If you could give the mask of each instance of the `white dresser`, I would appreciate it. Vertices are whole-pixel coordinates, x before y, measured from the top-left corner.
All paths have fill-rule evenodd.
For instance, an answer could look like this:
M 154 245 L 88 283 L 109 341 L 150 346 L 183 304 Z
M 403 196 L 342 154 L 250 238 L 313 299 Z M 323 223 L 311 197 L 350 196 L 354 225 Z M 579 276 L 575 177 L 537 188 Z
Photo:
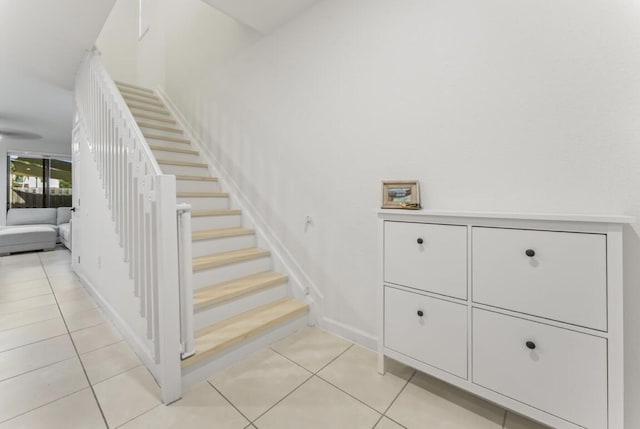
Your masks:
M 556 428 L 623 429 L 623 316 L 622 229 L 624 224 L 635 222 L 635 218 L 624 216 L 559 215 L 380 210 L 378 214 L 380 243 L 379 318 L 379 371 L 384 373 L 384 356 L 388 356 L 526 416 Z

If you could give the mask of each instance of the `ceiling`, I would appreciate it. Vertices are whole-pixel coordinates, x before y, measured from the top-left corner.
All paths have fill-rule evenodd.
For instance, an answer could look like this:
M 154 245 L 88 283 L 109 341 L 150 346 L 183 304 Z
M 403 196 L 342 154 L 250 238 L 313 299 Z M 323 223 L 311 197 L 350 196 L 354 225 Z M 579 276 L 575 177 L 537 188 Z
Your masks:
M 41 135 L 43 145 L 59 146 L 64 144 L 70 146 L 73 109 L 72 92 L 76 70 L 86 50 L 92 47 L 115 1 L 110 0 L 0 0 L 0 129 L 25 131 Z M 21 141 L 5 136 L 0 142 L 12 144 L 12 150 L 19 146 Z
M 229 15 L 233 18 L 255 29 L 264 34 L 269 33 L 279 26 L 288 21 L 318 1 L 316 0 L 208 0 L 202 0 Z

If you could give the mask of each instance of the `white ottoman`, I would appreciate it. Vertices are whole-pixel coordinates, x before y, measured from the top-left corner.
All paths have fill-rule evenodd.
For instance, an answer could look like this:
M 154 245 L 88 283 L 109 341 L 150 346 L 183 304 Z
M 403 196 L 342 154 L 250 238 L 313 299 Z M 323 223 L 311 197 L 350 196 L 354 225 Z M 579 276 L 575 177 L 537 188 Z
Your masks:
M 7 254 L 17 252 L 37 250 L 50 250 L 56 247 L 57 232 L 53 227 L 45 226 L 13 226 L 0 229 L 0 254 Z

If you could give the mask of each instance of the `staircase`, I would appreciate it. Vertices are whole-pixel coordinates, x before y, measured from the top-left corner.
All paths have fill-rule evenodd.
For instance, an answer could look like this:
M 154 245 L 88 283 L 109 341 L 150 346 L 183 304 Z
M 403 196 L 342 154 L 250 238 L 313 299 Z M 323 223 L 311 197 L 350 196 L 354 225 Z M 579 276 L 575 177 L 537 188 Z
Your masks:
M 183 389 L 203 379 L 213 372 L 236 360 L 246 353 L 286 335 L 307 323 L 308 304 L 290 297 L 287 275 L 273 271 L 272 257 L 269 251 L 257 247 L 255 232 L 243 225 L 241 211 L 230 208 L 229 194 L 222 191 L 217 178 L 210 175 L 209 168 L 159 97 L 152 90 L 116 81 L 117 87 L 128 106 L 163 172 L 176 176 L 177 202 L 190 204 L 192 208 L 192 236 L 195 344 L 195 355 L 182 361 Z

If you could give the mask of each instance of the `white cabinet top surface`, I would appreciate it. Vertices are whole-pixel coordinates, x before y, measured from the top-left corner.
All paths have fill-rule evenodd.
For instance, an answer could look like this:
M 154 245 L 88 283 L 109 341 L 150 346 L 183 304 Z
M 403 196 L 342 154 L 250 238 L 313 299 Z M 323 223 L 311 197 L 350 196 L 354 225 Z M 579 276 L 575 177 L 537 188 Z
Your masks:
M 490 212 L 468 211 L 425 210 L 377 209 L 375 211 L 381 219 L 386 216 L 424 217 L 474 218 L 479 219 L 501 219 L 524 220 L 547 221 L 580 222 L 620 224 L 633 224 L 637 222 L 636 217 L 632 216 L 608 214 L 575 214 L 553 213 L 530 213 L 508 212 Z

